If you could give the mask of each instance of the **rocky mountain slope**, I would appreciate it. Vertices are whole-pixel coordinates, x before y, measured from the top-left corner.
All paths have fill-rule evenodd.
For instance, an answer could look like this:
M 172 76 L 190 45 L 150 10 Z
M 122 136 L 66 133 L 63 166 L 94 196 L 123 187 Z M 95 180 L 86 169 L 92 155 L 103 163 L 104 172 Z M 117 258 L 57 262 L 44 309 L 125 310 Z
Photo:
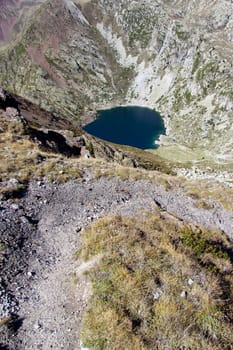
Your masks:
M 30 99 L 46 109 L 61 115 L 81 121 L 82 118 L 87 120 L 88 112 L 93 115 L 97 104 L 99 108 L 107 96 L 118 95 L 121 89 L 125 89 L 125 82 L 118 77 L 124 70 L 116 61 L 113 54 L 105 41 L 94 26 L 90 25 L 80 10 L 71 2 L 56 1 L 46 1 L 31 20 L 29 25 L 9 48 L 7 57 L 5 61 L 5 50 L 2 54 L 1 77 L 3 85 L 25 97 Z
M 174 1 L 136 1 L 132 2 L 107 0 L 87 1 L 56 0 L 44 2 L 18 37 L 9 47 L 7 51 L 0 53 L 0 78 L 3 86 L 26 97 L 49 110 L 61 115 L 78 120 L 82 124 L 93 118 L 96 109 L 119 104 L 133 104 L 150 106 L 161 112 L 165 119 L 167 127 L 167 135 L 161 139 L 161 143 L 167 146 L 159 150 L 164 157 L 200 160 L 208 162 L 232 163 L 232 96 L 231 85 L 233 70 L 231 61 L 232 47 L 233 6 L 231 1 Z
M 0 13 L 0 46 L 5 44 L 11 40 L 22 28 L 33 13 L 36 8 L 41 4 L 43 0 L 29 0 L 25 1 L 19 0 L 1 0 L 0 3 L 1 12 Z

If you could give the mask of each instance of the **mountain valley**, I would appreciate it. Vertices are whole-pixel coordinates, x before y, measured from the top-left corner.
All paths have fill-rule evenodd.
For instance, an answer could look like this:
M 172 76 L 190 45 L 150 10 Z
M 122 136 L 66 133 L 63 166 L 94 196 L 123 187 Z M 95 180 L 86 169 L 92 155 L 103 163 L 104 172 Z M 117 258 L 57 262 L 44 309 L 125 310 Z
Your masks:
M 232 92 L 233 4 L 230 0 L 217 1 L 201 0 L 134 0 L 66 0 L 10 1 L 0 0 L 0 303 L 0 350 L 123 350 L 231 350 L 233 342 L 233 116 Z M 158 149 L 146 150 L 105 141 L 87 133 L 83 127 L 96 119 L 98 111 L 122 106 L 134 106 L 151 108 L 161 113 L 167 133 L 160 136 Z

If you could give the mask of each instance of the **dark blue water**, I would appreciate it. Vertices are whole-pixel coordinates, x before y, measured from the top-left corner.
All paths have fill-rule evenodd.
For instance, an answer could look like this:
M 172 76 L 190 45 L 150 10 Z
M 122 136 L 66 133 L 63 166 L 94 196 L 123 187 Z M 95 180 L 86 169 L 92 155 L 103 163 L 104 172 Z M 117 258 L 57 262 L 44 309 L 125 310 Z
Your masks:
M 84 127 L 85 131 L 104 140 L 119 144 L 132 146 L 144 149 L 154 149 L 158 147 L 155 142 L 161 134 L 165 134 L 165 129 L 163 120 L 159 114 L 153 110 L 147 108 L 132 106 L 134 107 L 119 107 L 108 110 L 99 111 L 97 115 L 97 119 Z

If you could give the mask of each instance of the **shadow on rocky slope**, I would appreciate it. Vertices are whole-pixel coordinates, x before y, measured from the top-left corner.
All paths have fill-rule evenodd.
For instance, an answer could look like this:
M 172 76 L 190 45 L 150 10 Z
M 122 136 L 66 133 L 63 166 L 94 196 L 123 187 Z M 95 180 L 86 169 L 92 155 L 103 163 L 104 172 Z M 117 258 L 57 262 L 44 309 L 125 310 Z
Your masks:
M 23 98 L 7 92 L 0 89 L 0 108 L 9 120 L 17 120 L 23 123 L 25 128 L 25 132 L 31 137 L 31 139 L 38 143 L 41 148 L 46 151 L 50 151 L 62 154 L 69 157 L 72 156 L 80 156 L 82 147 L 85 146 L 85 139 L 76 135 L 81 135 L 82 130 L 72 123 L 61 118 L 56 117 L 51 113 L 47 112 Z

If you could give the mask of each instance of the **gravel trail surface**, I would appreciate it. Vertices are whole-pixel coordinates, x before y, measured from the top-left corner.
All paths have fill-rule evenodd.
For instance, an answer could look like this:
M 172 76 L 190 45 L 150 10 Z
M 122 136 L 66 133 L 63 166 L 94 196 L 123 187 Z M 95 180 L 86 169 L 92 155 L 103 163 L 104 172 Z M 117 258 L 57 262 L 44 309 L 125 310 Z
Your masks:
M 65 184 L 31 183 L 25 196 L 16 202 L 10 200 L 0 203 L 0 232 L 1 236 L 0 257 L 1 276 L 0 283 L 0 348 L 9 350 L 62 349 L 73 350 L 80 349 L 79 334 L 81 321 L 86 305 L 89 294 L 88 282 L 84 278 L 77 278 L 80 267 L 75 255 L 80 243 L 80 234 L 90 223 L 107 214 L 117 214 L 131 216 L 142 215 L 143 211 L 158 210 L 162 213 L 168 213 L 182 221 L 196 225 L 202 225 L 208 228 L 214 227 L 220 229 L 230 236 L 233 231 L 233 214 L 215 203 L 211 209 L 199 208 L 195 200 L 176 190 L 166 190 L 162 187 L 146 181 L 123 181 L 117 178 L 106 178 L 94 179 L 88 177 L 82 181 L 70 182 Z M 9 316 L 11 321 L 4 322 Z

